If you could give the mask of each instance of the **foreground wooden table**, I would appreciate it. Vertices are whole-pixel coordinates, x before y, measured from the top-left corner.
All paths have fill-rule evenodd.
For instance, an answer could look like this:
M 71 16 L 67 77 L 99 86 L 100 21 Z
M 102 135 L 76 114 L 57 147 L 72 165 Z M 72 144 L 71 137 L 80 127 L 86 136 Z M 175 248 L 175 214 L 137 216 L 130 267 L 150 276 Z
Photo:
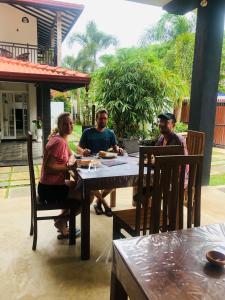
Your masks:
M 182 300 L 201 299 L 214 299 L 219 300 L 225 299 L 225 269 L 213 266 L 208 263 L 205 257 L 206 252 L 210 250 L 217 250 L 225 253 L 225 224 L 217 224 L 185 230 L 134 238 L 113 241 L 113 259 L 111 285 L 111 300 L 124 300 L 129 296 L 131 300 L 154 299 Z
M 139 168 L 138 163 L 138 159 L 133 157 L 124 156 L 118 157 L 118 161 L 126 162 L 127 163 L 110 167 L 103 165 L 95 170 L 88 171 L 87 169 L 80 169 L 78 172 L 79 179 L 81 183 L 82 187 L 82 191 L 83 197 L 82 201 L 81 222 L 81 259 L 86 260 L 90 259 L 90 192 L 93 190 L 112 189 L 116 188 L 137 186 Z

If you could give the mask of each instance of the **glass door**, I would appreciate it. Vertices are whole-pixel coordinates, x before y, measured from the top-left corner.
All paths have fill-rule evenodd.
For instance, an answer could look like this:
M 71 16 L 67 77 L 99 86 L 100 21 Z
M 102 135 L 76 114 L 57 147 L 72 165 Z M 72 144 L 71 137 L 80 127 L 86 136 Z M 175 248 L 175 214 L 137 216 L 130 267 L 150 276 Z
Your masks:
M 2 114 L 1 119 L 2 117 L 2 137 L 7 139 L 11 139 L 16 138 L 16 128 L 15 109 L 15 103 L 14 94 L 12 93 L 6 92 L 2 92 L 1 96 Z
M 16 114 L 16 136 L 17 138 L 21 138 L 25 137 L 28 130 L 28 111 L 27 109 L 28 95 L 27 93 L 19 92 L 21 93 L 17 92 L 19 93 L 15 93 L 15 104 Z

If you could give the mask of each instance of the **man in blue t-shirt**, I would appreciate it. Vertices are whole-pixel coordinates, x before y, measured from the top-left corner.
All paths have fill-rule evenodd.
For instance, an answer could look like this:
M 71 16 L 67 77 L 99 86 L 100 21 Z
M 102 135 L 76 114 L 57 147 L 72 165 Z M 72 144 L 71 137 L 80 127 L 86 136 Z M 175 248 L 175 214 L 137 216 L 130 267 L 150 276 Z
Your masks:
M 80 140 L 79 145 L 83 150 L 83 155 L 90 155 L 96 154 L 100 151 L 108 151 L 108 149 L 112 147 L 115 148 L 116 152 L 117 152 L 116 138 L 114 133 L 109 129 L 104 127 L 99 129 L 99 128 L 92 127 L 92 128 L 85 129 Z
M 82 156 L 87 156 L 91 155 L 96 154 L 100 151 L 106 151 L 110 148 L 113 148 L 114 152 L 118 153 L 119 155 L 123 155 L 123 149 L 119 148 L 116 143 L 116 138 L 114 132 L 107 128 L 106 128 L 108 120 L 108 113 L 104 108 L 96 113 L 96 126 L 91 128 L 86 129 L 83 133 L 80 140 L 79 145 L 77 148 L 78 153 L 84 155 Z M 103 190 L 102 192 L 96 191 L 94 193 L 97 198 L 97 202 L 94 206 L 96 214 L 103 214 L 102 206 L 103 204 L 105 211 L 106 216 L 112 216 L 112 212 L 110 208 L 104 198 L 112 191 L 110 190 Z

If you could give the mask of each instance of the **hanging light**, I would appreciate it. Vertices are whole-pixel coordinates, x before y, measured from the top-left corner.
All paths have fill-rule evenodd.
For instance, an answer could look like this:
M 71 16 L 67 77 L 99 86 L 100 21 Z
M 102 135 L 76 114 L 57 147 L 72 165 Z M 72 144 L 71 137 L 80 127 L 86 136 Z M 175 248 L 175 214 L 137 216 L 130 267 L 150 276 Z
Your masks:
M 208 1 L 206 0 L 201 0 L 200 4 L 202 7 L 206 7 L 208 3 Z

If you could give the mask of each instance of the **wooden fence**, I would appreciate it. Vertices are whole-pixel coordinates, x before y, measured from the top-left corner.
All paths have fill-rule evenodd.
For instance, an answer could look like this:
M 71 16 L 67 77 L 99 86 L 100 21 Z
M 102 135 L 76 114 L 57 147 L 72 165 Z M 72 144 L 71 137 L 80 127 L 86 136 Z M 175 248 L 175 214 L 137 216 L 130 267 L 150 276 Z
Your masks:
M 214 145 L 225 147 L 225 99 L 219 99 L 217 100 L 216 115 L 215 121 L 214 136 Z M 182 105 L 181 118 L 181 122 L 186 123 L 188 124 L 189 120 L 189 105 L 187 101 L 184 101 Z

